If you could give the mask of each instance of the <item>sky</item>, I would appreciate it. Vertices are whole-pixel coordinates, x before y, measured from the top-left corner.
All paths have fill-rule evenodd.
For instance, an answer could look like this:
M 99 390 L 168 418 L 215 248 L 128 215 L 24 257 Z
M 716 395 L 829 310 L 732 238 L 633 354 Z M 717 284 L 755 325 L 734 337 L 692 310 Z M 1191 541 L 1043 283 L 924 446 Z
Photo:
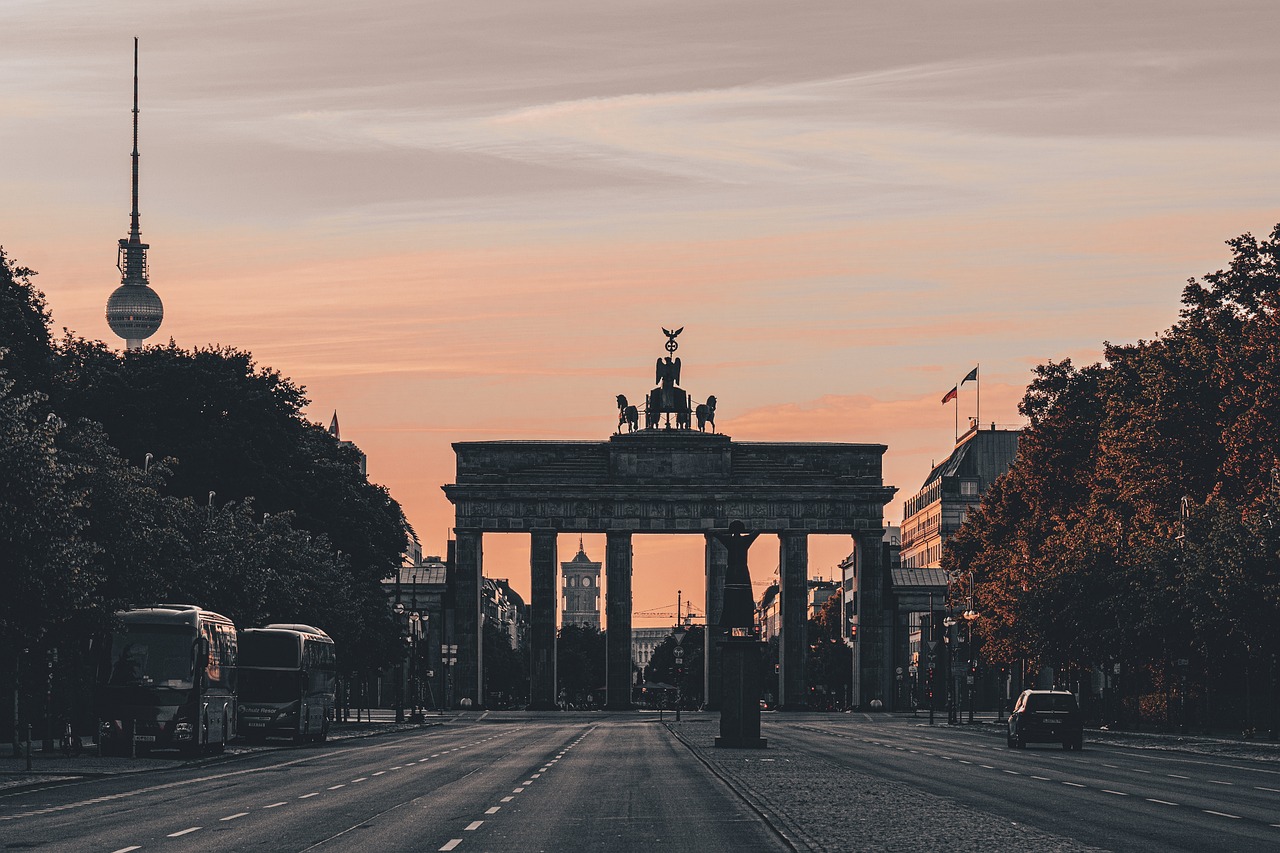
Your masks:
M 17 262 L 37 270 L 57 328 L 120 345 L 105 325 L 104 301 L 117 284 L 116 241 L 128 233 L 133 36 L 140 37 L 141 228 L 166 320 L 151 342 L 240 347 L 307 388 L 313 421 L 338 413 L 343 435 L 368 453 L 370 478 L 390 488 L 430 554 L 443 552 L 453 513 L 439 486 L 453 481 L 452 441 L 503 439 L 605 439 L 616 426 L 615 395 L 642 400 L 669 328 L 681 327 L 682 383 L 698 401 L 716 395 L 718 428 L 738 440 L 885 443 L 884 481 L 900 490 L 884 512 L 889 522 L 953 445 L 956 419 L 977 415 L 974 383 L 965 384 L 956 408 L 939 399 L 973 367 L 980 364 L 982 423 L 1020 426 L 1017 405 L 1037 363 L 1099 360 L 1103 343 L 1149 339 L 1176 321 L 1182 283 L 1228 263 L 1224 240 L 1280 222 L 1280 116 L 1273 97 L 1280 78 L 1280 7 L 1271 0 L 826 2 L 565 0 L 478 2 L 289 0 L 132 2 L 9 0 L 0 5 L 0 243 Z M 677 590 L 702 596 L 701 543 L 677 537 L 636 537 L 636 611 L 673 609 Z M 528 592 L 527 540 L 486 536 L 485 572 Z M 810 575 L 830 575 L 851 542 L 822 536 L 811 545 Z M 778 554 L 761 539 L 750 559 L 757 584 L 767 582 Z M 601 559 L 604 537 L 585 537 L 588 554 Z M 560 559 L 572 558 L 578 539 L 564 536 Z

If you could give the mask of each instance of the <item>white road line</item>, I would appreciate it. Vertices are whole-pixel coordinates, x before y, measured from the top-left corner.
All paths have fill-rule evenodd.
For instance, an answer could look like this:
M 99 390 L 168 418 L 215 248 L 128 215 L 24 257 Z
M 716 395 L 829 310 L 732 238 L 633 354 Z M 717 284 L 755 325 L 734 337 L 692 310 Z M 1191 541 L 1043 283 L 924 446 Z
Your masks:
M 1178 804 L 1171 802 L 1153 798 L 1145 798 L 1150 802 L 1172 806 L 1178 806 Z
M 1131 768 L 1131 772 L 1139 773 L 1144 774 L 1150 775 L 1152 771 L 1144 770 L 1133 768 Z
M 495 806 L 486 810 L 485 814 L 490 815 L 495 814 L 500 810 L 501 806 Z
M 1043 781 L 1051 781 L 1050 777 L 1046 777 L 1035 775 L 1031 775 L 1030 779 L 1031 778 Z
M 328 790 L 336 790 L 345 787 L 345 783 L 342 783 L 329 787 Z
M 422 763 L 427 761 L 430 759 L 428 758 L 422 758 L 418 760 L 418 763 Z
M 985 769 L 995 769 L 994 767 L 990 765 L 981 764 L 977 765 Z
M 192 827 L 167 835 L 171 838 L 179 837 L 198 831 L 203 827 Z
M 1174 774 L 1166 774 L 1169 778 L 1188 779 L 1191 777 Z
M 1011 775 L 1023 775 L 1019 773 L 1019 772 L 1006 769 L 1002 771 L 1004 772 Z
M 1211 784 L 1228 785 L 1233 785 L 1234 783 L 1229 782 L 1225 781 L 1213 780 L 1209 780 Z
M 377 771 L 372 774 L 372 776 L 376 777 L 377 776 L 383 775 L 387 772 L 385 771 Z
M 526 789 L 523 787 L 518 787 L 511 792 L 515 794 L 521 793 Z
M 298 799 L 305 799 L 317 796 L 319 792 L 312 792 L 307 794 L 299 796 Z
M 1129 796 L 1129 794 L 1112 790 L 1106 789 L 1099 789 L 1103 791 L 1102 792 L 1114 795 L 1123 796 Z
M 242 812 L 234 814 L 221 818 L 220 821 L 222 822 L 234 820 L 248 815 L 248 812 Z
M 472 822 L 465 827 L 464 831 L 474 831 L 484 824 L 484 820 L 477 820 Z
M 535 779 L 540 778 L 541 773 L 536 773 L 531 775 L 531 779 Z
M 390 768 L 388 769 L 392 771 L 402 769 L 403 765 L 398 765 Z
M 1240 816 L 1233 815 L 1216 811 L 1210 810 L 1202 810 L 1203 812 L 1214 815 L 1228 818 L 1233 819 L 1241 819 Z
M 138 845 L 128 846 L 128 847 L 121 848 L 118 850 L 112 852 L 114 853 L 129 853 L 142 848 Z
M 367 777 L 362 777 L 351 780 L 351 783 L 357 783 L 365 781 L 369 778 Z
M 505 802 L 510 802 L 514 800 L 514 796 L 508 796 L 501 798 L 500 802 L 507 803 Z
M 286 802 L 282 801 L 281 802 L 277 802 L 263 807 L 264 809 L 268 809 L 280 807 L 286 805 Z
M 439 851 L 451 851 L 453 850 L 462 843 L 463 839 L 459 838 L 455 839 L 452 839 L 440 848 Z
M 1081 784 L 1067 781 L 1063 781 L 1062 784 L 1075 787 L 1081 788 L 1085 788 L 1088 786 Z
M 1104 764 L 1101 766 L 1107 767 L 1113 769 L 1119 769 L 1116 765 Z
M 1259 786 L 1254 786 L 1256 790 L 1260 790 L 1269 792 L 1280 793 L 1280 789 L 1271 788 L 1267 787 Z
M 522 783 L 524 786 L 528 786 L 532 785 L 533 780 L 529 779 Z

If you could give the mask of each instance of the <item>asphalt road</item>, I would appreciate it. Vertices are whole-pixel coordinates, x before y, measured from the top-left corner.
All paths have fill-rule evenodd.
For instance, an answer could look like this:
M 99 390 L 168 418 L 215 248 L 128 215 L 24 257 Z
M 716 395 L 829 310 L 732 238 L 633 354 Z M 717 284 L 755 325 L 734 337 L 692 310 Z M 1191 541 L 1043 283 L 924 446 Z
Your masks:
M 988 813 L 997 821 L 1031 827 L 1098 848 L 1128 851 L 1183 851 L 1280 849 L 1280 763 L 1219 758 L 1167 750 L 1143 750 L 1086 743 L 1084 752 L 1064 752 L 1058 746 L 1032 745 L 1023 750 L 1007 749 L 1003 736 L 993 729 L 932 728 L 904 720 L 847 715 L 808 719 L 769 714 L 765 729 L 771 746 L 819 757 L 828 763 Z
M 66 784 L 0 795 L 0 848 L 117 853 L 137 851 L 437 851 L 616 851 L 674 849 L 688 851 L 788 850 L 764 821 L 695 760 L 665 728 L 638 716 L 550 718 L 456 723 L 427 730 L 335 744 L 273 750 L 188 767 Z

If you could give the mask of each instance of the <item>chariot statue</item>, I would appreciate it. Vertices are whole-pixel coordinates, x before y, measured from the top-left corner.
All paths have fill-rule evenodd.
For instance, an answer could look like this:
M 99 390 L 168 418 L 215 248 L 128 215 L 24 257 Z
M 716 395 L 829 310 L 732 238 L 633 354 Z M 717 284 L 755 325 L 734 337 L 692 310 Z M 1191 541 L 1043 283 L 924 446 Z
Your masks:
M 681 375 L 681 359 L 675 355 L 679 345 L 676 339 L 684 330 L 684 326 L 672 331 L 664 328 L 666 356 L 658 358 L 655 367 L 655 387 L 646 394 L 643 407 L 629 405 L 625 395 L 618 395 L 616 400 L 619 413 L 618 430 L 620 434 L 626 426 L 628 433 L 638 429 L 640 414 L 644 419 L 644 430 L 663 428 L 667 429 L 690 430 L 696 413 L 699 431 L 705 431 L 708 425 L 715 432 L 714 416 L 716 401 L 714 396 L 708 397 L 706 403 L 696 404 L 691 395 L 680 387 Z

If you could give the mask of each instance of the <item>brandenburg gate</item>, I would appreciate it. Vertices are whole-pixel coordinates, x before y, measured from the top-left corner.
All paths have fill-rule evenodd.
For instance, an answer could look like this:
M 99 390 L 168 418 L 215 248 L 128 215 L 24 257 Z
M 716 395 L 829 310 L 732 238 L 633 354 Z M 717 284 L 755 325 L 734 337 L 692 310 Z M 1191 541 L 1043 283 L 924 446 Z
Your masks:
M 455 701 L 481 707 L 484 663 L 481 643 L 482 542 L 484 533 L 522 533 L 530 536 L 530 709 L 554 710 L 558 534 L 605 533 L 607 709 L 631 708 L 632 539 L 639 534 L 677 534 L 704 537 L 707 706 L 718 708 L 718 638 L 728 551 L 710 534 L 740 520 L 748 530 L 777 535 L 780 573 L 779 697 L 784 709 L 804 708 L 809 534 L 848 534 L 856 556 L 856 597 L 858 630 L 855 646 L 859 706 L 891 696 L 890 617 L 885 611 L 886 570 L 882 561 L 883 509 L 897 490 L 882 483 L 883 444 L 743 442 L 702 429 L 705 419 L 714 428 L 714 397 L 697 408 L 699 429 L 692 429 L 693 400 L 679 388 L 679 359 L 658 361 L 658 386 L 645 398 L 645 428 L 638 428 L 638 410 L 619 397 L 619 432 L 604 441 L 498 441 L 454 443 L 457 482 L 442 487 L 455 508 L 455 633 L 459 660 L 455 671 Z M 668 334 L 668 353 L 674 352 L 675 332 Z

